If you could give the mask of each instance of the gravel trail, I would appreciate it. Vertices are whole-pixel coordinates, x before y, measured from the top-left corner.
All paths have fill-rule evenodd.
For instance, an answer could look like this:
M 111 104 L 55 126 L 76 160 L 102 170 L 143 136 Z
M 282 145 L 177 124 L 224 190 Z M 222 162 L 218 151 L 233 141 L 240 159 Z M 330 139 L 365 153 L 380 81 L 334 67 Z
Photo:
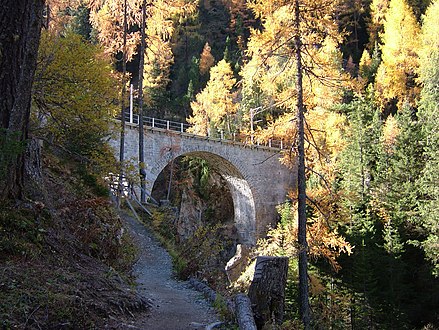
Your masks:
M 211 305 L 205 300 L 201 293 L 192 289 L 186 281 L 179 281 L 174 278 L 172 271 L 172 263 L 171 258 L 167 252 L 146 228 L 137 220 L 126 214 L 121 214 L 122 218 L 124 219 L 138 244 L 140 249 L 139 258 L 134 267 L 134 274 L 137 280 L 138 288 L 139 293 L 148 300 L 152 307 L 150 314 L 129 325 L 129 328 L 136 329 L 161 330 L 178 330 L 205 329 L 211 324 L 219 322 L 219 319 Z

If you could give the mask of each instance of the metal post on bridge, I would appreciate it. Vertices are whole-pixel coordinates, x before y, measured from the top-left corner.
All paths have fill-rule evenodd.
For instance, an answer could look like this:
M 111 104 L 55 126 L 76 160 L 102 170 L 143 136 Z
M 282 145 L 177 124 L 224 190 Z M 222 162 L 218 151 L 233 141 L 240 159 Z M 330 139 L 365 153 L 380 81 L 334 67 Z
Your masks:
M 131 84 L 130 87 L 130 106 L 129 111 L 130 109 L 129 118 L 129 122 L 132 123 L 133 123 L 133 84 Z
M 181 128 L 181 133 L 185 132 L 184 131 L 184 128 L 183 123 L 180 124 Z
M 167 124 L 166 129 L 169 130 L 170 128 L 170 122 L 168 121 L 165 123 Z
M 152 118 L 152 128 L 156 127 L 155 126 L 155 118 Z

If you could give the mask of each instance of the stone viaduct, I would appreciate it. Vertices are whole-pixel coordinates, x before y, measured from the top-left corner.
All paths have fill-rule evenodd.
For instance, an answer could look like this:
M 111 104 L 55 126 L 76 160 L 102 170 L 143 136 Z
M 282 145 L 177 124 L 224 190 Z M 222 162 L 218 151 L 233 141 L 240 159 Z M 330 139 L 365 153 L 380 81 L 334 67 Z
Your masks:
M 204 159 L 208 162 L 210 166 L 223 176 L 227 183 L 233 199 L 234 207 L 235 226 L 239 234 L 240 243 L 254 245 L 257 239 L 265 234 L 269 224 L 273 224 L 278 217 L 275 206 L 285 201 L 287 192 L 296 182 L 295 176 L 292 171 L 280 163 L 280 149 L 268 147 L 251 145 L 222 139 L 214 139 L 185 132 L 184 124 L 178 124 L 177 128 L 170 128 L 169 122 L 161 129 L 153 120 L 144 126 L 144 153 L 147 177 L 146 188 L 148 193 L 152 192 L 154 183 L 161 172 L 172 160 L 180 156 L 192 156 Z M 139 132 L 137 124 L 127 122 L 125 130 L 125 160 L 132 159 L 137 165 L 138 157 L 138 150 Z M 120 139 L 116 137 L 109 141 L 118 156 L 119 153 Z

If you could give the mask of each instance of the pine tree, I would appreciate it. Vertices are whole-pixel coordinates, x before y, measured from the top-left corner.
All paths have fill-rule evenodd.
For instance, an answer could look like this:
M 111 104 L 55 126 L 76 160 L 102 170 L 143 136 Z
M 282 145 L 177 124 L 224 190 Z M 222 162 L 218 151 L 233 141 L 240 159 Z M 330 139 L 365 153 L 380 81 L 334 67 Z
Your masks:
M 153 16 L 148 19 L 146 33 L 148 41 L 148 46 L 145 51 L 145 62 L 143 74 L 144 82 L 145 100 L 145 104 L 150 107 L 157 107 L 161 104 L 164 104 L 166 100 L 166 93 L 167 87 L 170 81 L 170 72 L 174 59 L 169 40 L 167 36 L 162 34 L 157 34 L 156 30 L 149 27 L 151 27 L 161 23 Z
M 369 35 L 369 48 L 371 48 L 375 45 L 380 43 L 381 33 L 382 35 L 384 23 L 386 15 L 389 5 L 389 0 L 372 0 L 370 4 L 370 13 L 371 17 L 368 25 Z
M 258 136 L 265 139 L 280 134 L 286 143 L 291 143 L 294 152 L 285 157 L 285 162 L 292 164 L 293 157 L 297 157 L 298 171 L 298 189 L 292 193 L 298 204 L 299 284 L 300 316 L 306 328 L 310 327 L 311 320 L 308 294 L 308 245 L 306 237 L 307 217 L 306 199 L 312 197 L 306 194 L 306 178 L 310 177 L 313 171 L 317 172 L 315 165 L 331 164 L 332 155 L 339 145 L 326 145 L 326 150 L 320 149 L 328 135 L 322 134 L 321 138 L 314 139 L 313 125 L 320 122 L 328 114 L 325 109 L 341 98 L 339 85 L 344 78 L 341 69 L 341 57 L 337 47 L 342 38 L 335 20 L 337 1 L 303 1 L 283 2 L 260 0 L 250 3 L 258 18 L 264 22 L 262 31 L 253 31 L 249 43 L 249 61 L 243 69 L 243 76 L 249 79 L 245 86 L 252 87 L 246 90 L 258 98 L 254 102 L 271 114 L 276 115 L 272 123 Z M 328 121 L 335 125 L 334 133 L 340 125 L 340 119 L 335 116 Z M 319 208 L 313 209 L 312 202 L 308 207 L 320 215 L 316 221 L 324 221 Z M 331 197 L 321 201 L 327 206 L 332 205 Z M 331 165 L 326 167 L 329 174 Z M 254 111 L 251 107 L 247 112 Z M 322 197 L 322 193 L 315 196 Z

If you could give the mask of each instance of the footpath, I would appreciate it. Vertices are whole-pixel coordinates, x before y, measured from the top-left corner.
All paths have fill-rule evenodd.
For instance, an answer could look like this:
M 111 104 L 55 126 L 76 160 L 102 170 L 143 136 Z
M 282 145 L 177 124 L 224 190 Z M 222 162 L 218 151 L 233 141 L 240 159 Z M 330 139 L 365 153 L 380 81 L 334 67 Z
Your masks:
M 149 313 L 132 323 L 126 324 L 126 328 L 135 329 L 158 330 L 194 330 L 208 329 L 220 321 L 214 309 L 204 298 L 201 293 L 191 288 L 188 282 L 176 280 L 173 275 L 171 258 L 167 252 L 147 229 L 144 225 L 134 218 L 125 213 L 120 215 L 126 223 L 139 248 L 139 258 L 134 267 L 134 273 L 138 286 L 138 291 L 152 306 Z

